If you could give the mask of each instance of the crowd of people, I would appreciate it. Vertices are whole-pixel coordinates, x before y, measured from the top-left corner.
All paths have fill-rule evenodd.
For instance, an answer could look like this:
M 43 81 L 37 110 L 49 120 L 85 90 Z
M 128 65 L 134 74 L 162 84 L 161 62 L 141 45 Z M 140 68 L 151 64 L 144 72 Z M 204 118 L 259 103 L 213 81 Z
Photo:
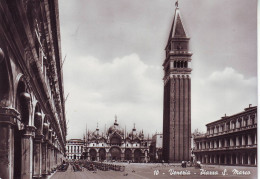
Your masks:
M 59 166 L 57 167 L 57 171 L 59 171 L 63 172 L 67 171 L 69 164 L 67 162 L 63 161 L 63 163 Z

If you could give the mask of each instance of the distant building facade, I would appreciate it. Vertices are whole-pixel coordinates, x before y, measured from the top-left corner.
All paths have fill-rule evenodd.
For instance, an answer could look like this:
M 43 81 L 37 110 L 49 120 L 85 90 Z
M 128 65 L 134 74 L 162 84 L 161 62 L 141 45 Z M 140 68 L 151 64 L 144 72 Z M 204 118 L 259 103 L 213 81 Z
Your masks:
M 84 151 L 84 140 L 80 139 L 71 139 L 66 142 L 66 158 L 70 160 L 78 159 L 82 159 L 83 157 L 82 155 Z
M 162 150 L 163 134 L 155 134 L 152 138 L 151 144 L 149 148 L 150 150 L 150 161 L 153 162 L 162 162 Z
M 192 54 L 189 50 L 189 42 L 190 38 L 188 37 L 183 24 L 178 6 L 175 10 L 174 17 L 170 32 L 168 41 L 165 49 L 166 53 L 166 57 L 163 64 L 164 70 L 164 93 L 163 116 L 163 157 L 164 161 L 171 162 L 189 161 L 191 158 L 191 89 L 191 80 L 190 75 L 192 70 L 190 67 L 191 58 Z
M 221 119 L 207 124 L 207 133 L 203 135 L 199 135 L 194 137 L 195 146 L 194 153 L 196 157 L 196 160 L 200 161 L 206 164 L 236 165 L 257 165 L 257 107 L 251 107 L 250 107 L 239 113 L 229 116 L 225 116 Z
M 121 161 L 142 162 L 149 162 L 149 147 L 151 140 L 144 137 L 143 131 L 137 132 L 135 126 L 130 133 L 126 133 L 119 125 L 116 118 L 114 124 L 104 133 L 102 135 L 98 128 L 93 132 L 88 132 L 85 139 L 86 140 L 85 151 L 84 157 L 89 160 L 94 161 Z
M 67 130 L 66 124 L 62 70 L 61 66 L 62 62 L 60 38 L 58 0 L 28 0 L 24 1 L 6 0 L 1 0 L 0 3 L 0 104 L 0 178 L 5 179 L 17 178 L 26 179 L 47 177 L 65 158 L 65 149 Z

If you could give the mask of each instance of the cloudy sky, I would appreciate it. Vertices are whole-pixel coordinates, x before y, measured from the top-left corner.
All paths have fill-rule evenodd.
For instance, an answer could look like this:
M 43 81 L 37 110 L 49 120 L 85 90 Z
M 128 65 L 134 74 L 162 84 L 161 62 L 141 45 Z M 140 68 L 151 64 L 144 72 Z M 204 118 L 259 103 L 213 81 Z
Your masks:
M 65 88 L 65 96 L 70 93 L 66 103 L 66 109 L 68 124 L 68 138 L 82 138 L 86 126 L 94 131 L 98 123 L 101 131 L 113 124 L 116 113 L 120 126 L 130 131 L 135 122 L 137 130 L 144 130 L 145 135 L 162 132 L 163 110 L 163 70 L 162 66 L 165 56 L 164 50 L 173 18 L 175 7 L 175 0 L 115 0 L 111 1 L 103 0 L 59 0 L 61 33 L 62 55 L 66 58 L 63 68 Z M 185 26 L 191 39 L 190 46 L 193 53 L 192 60 L 192 131 L 197 128 L 202 131 L 206 131 L 205 124 L 219 119 L 226 114 L 231 115 L 241 111 L 250 104 L 257 105 L 257 51 L 256 42 L 257 10 L 257 0 L 180 0 L 179 5 Z

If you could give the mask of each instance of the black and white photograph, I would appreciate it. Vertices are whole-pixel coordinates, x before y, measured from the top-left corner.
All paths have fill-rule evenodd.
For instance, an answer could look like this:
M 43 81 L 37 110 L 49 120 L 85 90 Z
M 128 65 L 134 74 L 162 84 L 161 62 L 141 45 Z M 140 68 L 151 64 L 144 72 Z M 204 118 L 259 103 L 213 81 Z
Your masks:
M 257 135 L 258 77 L 258 24 L 258 10 L 259 4 L 257 0 L 73 0 L 0 0 L 0 179 L 142 179 L 199 178 L 217 179 L 221 178 L 258 179 Z

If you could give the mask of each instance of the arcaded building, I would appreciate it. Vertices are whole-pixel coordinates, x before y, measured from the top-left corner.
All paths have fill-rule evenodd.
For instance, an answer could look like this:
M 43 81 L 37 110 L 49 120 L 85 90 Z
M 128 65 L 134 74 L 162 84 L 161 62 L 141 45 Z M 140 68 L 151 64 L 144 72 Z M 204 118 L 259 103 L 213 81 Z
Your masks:
M 197 161 L 200 161 L 205 164 L 210 164 L 233 165 L 248 165 L 257 166 L 257 107 L 250 107 L 244 109 L 244 111 L 238 113 L 230 116 L 225 116 L 218 120 L 207 124 L 207 133 L 203 135 L 199 135 L 194 137 L 195 147 L 194 152 Z
M 69 160 L 82 159 L 83 155 L 82 155 L 84 151 L 84 140 L 80 139 L 71 139 L 66 142 L 66 158 Z
M 86 159 L 93 161 L 121 161 L 142 162 L 149 162 L 149 147 L 151 140 L 145 137 L 143 131 L 138 132 L 134 126 L 132 130 L 128 133 L 122 128 L 121 128 L 117 122 L 116 118 L 114 123 L 109 129 L 102 133 L 100 131 L 98 126 L 94 132 L 88 132 L 86 136 L 86 140 L 85 153 L 84 155 Z
M 191 88 L 191 80 L 190 75 L 192 70 L 190 67 L 191 58 L 192 54 L 189 49 L 189 38 L 185 29 L 178 5 L 178 1 L 174 16 L 169 36 L 165 50 L 166 52 L 166 57 L 163 64 L 164 74 L 164 91 L 163 114 L 163 160 L 168 162 L 172 162 L 189 161 L 191 157 Z
M 0 3 L 0 104 L 0 178 L 4 179 L 19 178 L 41 178 L 45 177 L 53 172 L 57 165 L 61 164 L 65 156 L 66 132 L 67 134 L 66 126 L 63 85 L 62 69 L 61 67 L 62 59 L 61 52 L 58 1 L 38 0 L 17 1 L 13 0 L 1 0 Z

